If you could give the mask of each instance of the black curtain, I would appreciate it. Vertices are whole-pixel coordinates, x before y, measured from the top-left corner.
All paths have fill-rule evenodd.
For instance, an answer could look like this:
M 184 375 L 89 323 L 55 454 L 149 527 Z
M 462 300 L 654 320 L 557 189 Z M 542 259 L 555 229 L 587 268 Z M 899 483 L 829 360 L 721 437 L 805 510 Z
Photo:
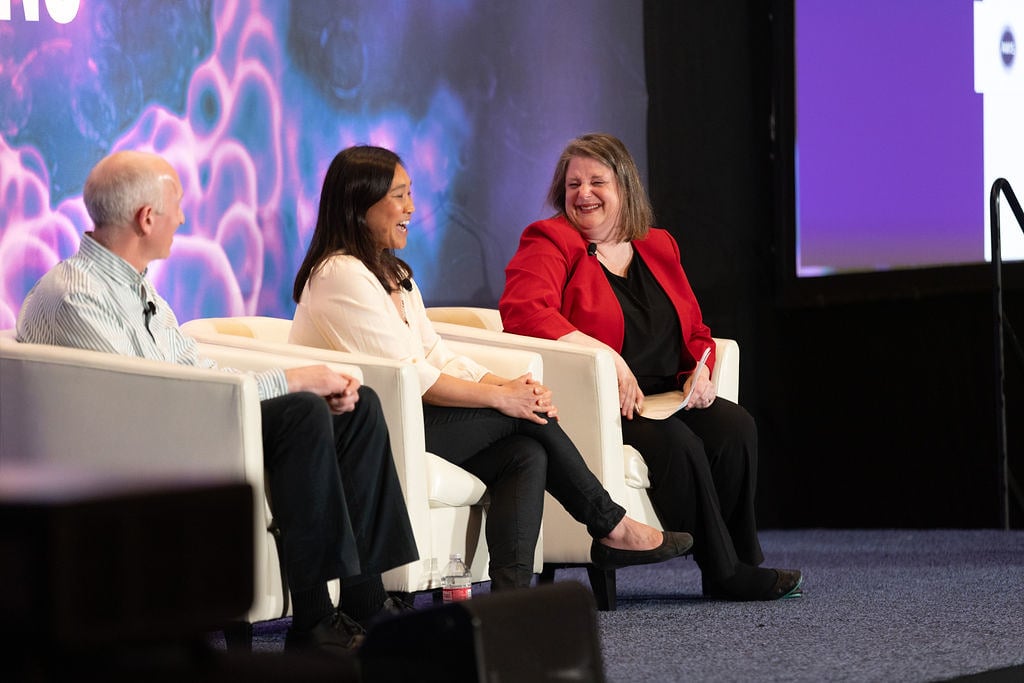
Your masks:
M 683 261 L 714 335 L 738 339 L 741 349 L 740 400 L 757 418 L 762 443 L 758 507 L 761 527 L 994 527 L 999 525 L 990 294 L 973 289 L 891 299 L 868 298 L 843 304 L 794 306 L 779 303 L 780 243 L 776 222 L 772 149 L 772 65 L 774 57 L 771 4 L 768 0 L 646 1 L 644 9 L 646 67 L 650 107 L 648 121 L 649 186 L 659 225 L 671 231 L 679 242 Z M 1024 369 L 1008 358 L 1007 399 L 1011 428 L 1011 466 L 1023 481 Z M 1024 303 L 1019 289 L 1007 293 L 1008 318 L 1024 330 Z M 1024 513 L 1013 503 L 1012 525 L 1024 525 Z

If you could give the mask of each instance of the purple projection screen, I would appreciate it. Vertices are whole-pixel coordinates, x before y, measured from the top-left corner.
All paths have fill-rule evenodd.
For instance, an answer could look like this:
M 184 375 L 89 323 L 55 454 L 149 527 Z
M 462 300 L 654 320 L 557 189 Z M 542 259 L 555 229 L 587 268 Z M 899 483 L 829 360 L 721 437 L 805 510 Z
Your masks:
M 1008 179 L 1019 197 L 1024 195 L 1024 68 L 1017 47 L 1024 38 L 1024 3 L 1014 0 L 864 0 L 842 4 L 829 0 L 794 0 L 794 167 L 796 276 L 804 277 L 980 263 L 990 260 L 988 203 L 989 189 L 998 176 Z M 1024 259 L 1024 238 L 1005 203 L 1001 211 L 1004 261 Z

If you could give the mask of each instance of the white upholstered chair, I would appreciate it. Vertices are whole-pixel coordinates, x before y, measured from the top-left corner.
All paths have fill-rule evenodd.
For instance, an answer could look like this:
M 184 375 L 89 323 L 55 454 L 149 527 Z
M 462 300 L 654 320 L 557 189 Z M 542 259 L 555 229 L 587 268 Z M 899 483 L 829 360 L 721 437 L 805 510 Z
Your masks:
M 485 513 L 485 485 L 472 474 L 425 450 L 422 405 L 418 378 L 413 365 L 360 354 L 347 353 L 287 343 L 291 320 L 268 317 L 240 317 L 196 319 L 182 325 L 183 331 L 207 345 L 258 351 L 302 359 L 303 363 L 344 362 L 356 365 L 361 369 L 364 382 L 379 394 L 390 435 L 395 461 L 421 558 L 419 562 L 386 573 L 383 577 L 386 589 L 413 592 L 440 588 L 440 574 L 452 552 L 463 553 L 475 582 L 486 580 L 488 556 L 482 526 Z M 529 351 L 507 352 L 489 346 L 455 341 L 451 344 L 452 350 L 470 357 L 498 373 L 516 377 L 528 371 L 539 377 L 543 371 L 540 355 Z M 537 546 L 535 569 L 539 572 L 543 565 L 543 541 L 542 537 Z M 435 560 L 436 571 L 431 573 L 431 562 Z
M 491 345 L 504 349 L 531 350 L 542 355 L 545 371 L 544 383 L 553 390 L 561 425 L 580 451 L 588 465 L 616 502 L 624 506 L 630 516 L 658 528 L 662 528 L 648 496 L 650 484 L 646 463 L 636 449 L 623 443 L 618 404 L 617 382 L 612 354 L 607 351 L 569 343 L 503 333 L 499 311 L 495 309 L 471 307 L 437 307 L 426 310 L 439 334 L 447 340 Z M 615 572 L 599 572 L 590 564 L 589 549 L 591 540 L 584 527 L 571 518 L 558 503 L 547 496 L 544 517 L 544 580 L 551 580 L 558 566 L 586 565 L 599 609 L 615 609 Z M 718 395 L 733 401 L 738 400 L 739 346 L 733 339 L 716 339 L 716 365 L 712 376 Z
M 224 629 L 230 647 L 251 645 L 251 623 L 283 617 L 291 611 L 288 596 L 282 581 L 276 544 L 270 532 L 272 517 L 265 497 L 260 405 L 255 381 L 251 376 L 84 350 L 16 342 L 13 330 L 0 331 L 0 469 L 34 467 L 89 478 L 99 473 L 118 479 L 223 481 L 248 483 L 254 492 L 253 519 L 253 600 L 247 611 Z M 252 370 L 303 365 L 302 359 L 203 345 L 200 351 L 224 366 Z M 358 366 L 336 365 L 336 369 L 362 376 Z M 331 590 L 337 596 L 336 581 Z

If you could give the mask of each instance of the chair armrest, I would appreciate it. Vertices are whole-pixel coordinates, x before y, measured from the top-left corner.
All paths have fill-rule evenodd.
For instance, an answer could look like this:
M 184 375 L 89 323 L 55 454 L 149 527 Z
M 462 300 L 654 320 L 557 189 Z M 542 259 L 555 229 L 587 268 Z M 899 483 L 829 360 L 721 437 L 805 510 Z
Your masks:
M 0 465 L 25 464 L 104 469 L 110 472 L 246 479 L 262 492 L 263 473 L 260 407 L 255 381 L 248 376 L 92 351 L 18 342 L 0 337 Z
M 181 328 L 184 333 L 196 338 L 213 335 L 229 335 L 287 344 L 291 325 L 290 320 L 265 316 L 238 316 L 236 317 L 206 318 L 192 320 L 182 324 Z
M 515 378 L 527 373 L 531 374 L 533 379 L 542 382 L 544 369 L 542 357 L 538 353 L 525 349 L 501 348 L 491 345 L 472 343 L 450 339 L 446 339 L 446 343 L 453 352 L 470 358 L 485 367 L 496 375 L 508 378 Z
M 199 342 L 200 354 L 215 361 L 222 368 L 231 368 L 242 371 L 259 372 L 276 368 L 287 369 L 312 365 L 326 365 L 334 371 L 346 374 L 364 382 L 362 368 L 349 362 L 350 358 L 312 360 L 308 358 L 292 354 L 278 353 L 271 349 L 266 351 L 255 348 L 237 348 L 216 344 Z
M 739 403 L 739 358 L 740 352 L 738 343 L 734 340 L 722 338 L 714 338 L 716 345 L 716 361 L 711 380 L 716 389 L 716 394 L 733 402 Z
M 498 309 L 494 309 L 478 307 L 428 307 L 427 312 L 428 317 L 435 322 L 444 322 L 499 332 L 503 330 L 503 325 Z

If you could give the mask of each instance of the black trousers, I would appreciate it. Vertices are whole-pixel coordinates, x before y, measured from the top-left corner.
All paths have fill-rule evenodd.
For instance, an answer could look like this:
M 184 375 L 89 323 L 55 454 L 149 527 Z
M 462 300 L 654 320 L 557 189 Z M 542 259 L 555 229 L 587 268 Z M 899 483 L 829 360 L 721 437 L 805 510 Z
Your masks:
M 490 557 L 489 571 L 493 587 L 498 589 L 528 585 L 533 572 L 533 558 L 540 529 L 545 489 L 561 503 L 573 518 L 585 525 L 593 538 L 606 537 L 625 515 L 625 509 L 615 503 L 584 462 L 577 449 L 554 419 L 543 425 L 507 416 L 496 410 L 440 407 L 424 404 L 426 449 L 472 473 L 487 485 L 490 501 L 485 531 Z
M 285 565 L 291 591 L 307 590 L 332 579 L 381 572 L 419 559 L 393 459 L 388 433 L 377 395 L 369 387 L 361 387 L 355 411 L 332 416 L 324 399 L 311 393 L 294 393 L 261 402 L 264 461 L 272 511 L 282 533 Z
M 622 421 L 623 441 L 636 448 L 646 460 L 651 482 L 650 497 L 665 529 L 689 532 L 694 536 L 694 556 L 703 573 L 716 580 L 733 576 L 738 561 L 757 566 L 764 560 L 757 534 L 754 500 L 757 478 L 757 433 L 754 420 L 744 408 L 723 398 L 716 398 L 709 408 L 680 411 L 665 420 L 653 420 L 641 417 Z

